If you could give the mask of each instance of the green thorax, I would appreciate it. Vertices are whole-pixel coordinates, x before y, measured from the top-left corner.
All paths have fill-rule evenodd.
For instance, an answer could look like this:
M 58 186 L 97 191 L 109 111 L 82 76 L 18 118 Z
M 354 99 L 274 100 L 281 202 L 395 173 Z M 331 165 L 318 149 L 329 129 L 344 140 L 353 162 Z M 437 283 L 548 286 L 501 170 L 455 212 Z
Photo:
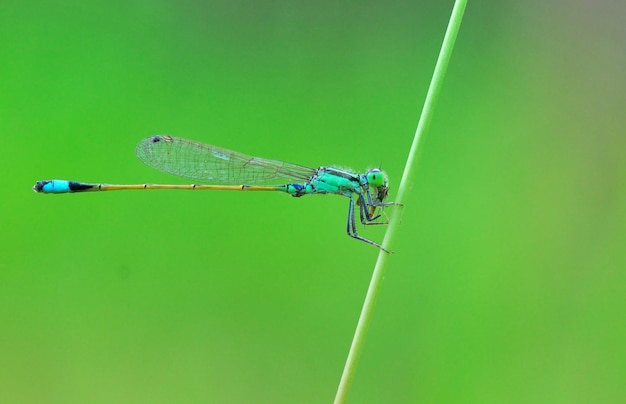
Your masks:
M 367 186 L 367 179 L 364 175 L 351 172 L 332 167 L 320 167 L 312 178 L 307 183 L 301 184 L 287 184 L 287 192 L 296 198 L 307 194 L 337 194 L 349 197 L 354 193 L 361 193 Z

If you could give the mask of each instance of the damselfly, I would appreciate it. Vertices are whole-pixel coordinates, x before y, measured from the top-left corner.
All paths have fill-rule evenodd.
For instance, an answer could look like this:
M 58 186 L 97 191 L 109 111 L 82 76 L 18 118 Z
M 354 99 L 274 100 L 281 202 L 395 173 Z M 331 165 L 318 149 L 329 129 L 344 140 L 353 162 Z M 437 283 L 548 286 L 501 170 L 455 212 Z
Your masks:
M 396 204 L 392 202 L 385 202 L 388 192 L 387 178 L 385 173 L 377 168 L 371 169 L 362 174 L 328 166 L 324 166 L 314 169 L 279 161 L 250 156 L 226 149 L 185 139 L 165 135 L 146 138 L 137 145 L 137 155 L 144 163 L 163 172 L 205 183 L 213 183 L 213 185 L 190 184 L 186 185 L 164 184 L 131 184 L 123 185 L 86 183 L 62 180 L 49 180 L 37 182 L 33 188 L 34 192 L 47 193 L 69 193 L 99 191 L 168 189 L 201 190 L 272 191 L 285 192 L 295 197 L 311 194 L 337 194 L 349 198 L 349 204 L 346 230 L 349 236 L 375 246 L 387 252 L 381 245 L 358 234 L 355 210 L 358 209 L 361 223 L 365 225 L 388 224 L 380 218 L 384 207 Z M 283 185 L 259 185 L 282 181 Z

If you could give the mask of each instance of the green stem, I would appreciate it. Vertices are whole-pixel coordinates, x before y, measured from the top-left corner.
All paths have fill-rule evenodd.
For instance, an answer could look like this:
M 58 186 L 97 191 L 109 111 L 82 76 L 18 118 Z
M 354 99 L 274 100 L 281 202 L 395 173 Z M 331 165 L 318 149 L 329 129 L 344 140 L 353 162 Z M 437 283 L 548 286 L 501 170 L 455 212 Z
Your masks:
M 467 0 L 456 0 L 450 19 L 423 108 L 398 190 L 396 202 L 403 203 L 409 184 L 412 184 L 417 165 L 418 148 L 427 131 L 433 116 L 435 105 L 442 86 L 443 80 L 452 52 L 453 48 L 461 23 Z M 356 369 L 362 350 L 366 333 L 371 319 L 373 310 L 390 254 L 380 251 L 378 257 L 358 322 L 345 366 L 335 398 L 335 403 L 345 403 Z M 395 239 L 401 216 L 402 207 L 393 209 L 392 217 L 382 244 L 385 249 L 389 250 Z

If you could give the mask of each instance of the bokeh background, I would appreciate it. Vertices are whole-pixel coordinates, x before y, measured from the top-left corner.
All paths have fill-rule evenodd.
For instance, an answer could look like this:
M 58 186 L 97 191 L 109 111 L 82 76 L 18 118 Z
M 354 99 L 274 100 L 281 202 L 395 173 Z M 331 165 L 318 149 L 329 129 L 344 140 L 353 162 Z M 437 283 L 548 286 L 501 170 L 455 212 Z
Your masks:
M 10 403 L 192 403 L 196 402 L 325 403 L 333 399 L 378 250 L 344 236 L 347 199 L 323 195 L 294 199 L 282 194 L 163 191 L 39 196 L 30 190 L 35 181 L 56 178 L 108 183 L 187 182 L 147 168 L 134 156 L 135 143 L 147 136 L 165 133 L 312 167 L 333 164 L 360 170 L 381 165 L 389 173 L 394 198 L 453 2 L 400 2 L 90 1 L 41 2 L 8 0 L 0 3 L 0 133 L 4 182 L 0 202 L 0 401 Z M 626 2 L 604 1 L 507 1 L 469 4 L 417 172 L 350 396 L 353 403 L 472 402 L 624 402 L 626 369 L 626 190 L 626 79 Z M 383 240 L 384 228 L 361 229 L 367 238 Z

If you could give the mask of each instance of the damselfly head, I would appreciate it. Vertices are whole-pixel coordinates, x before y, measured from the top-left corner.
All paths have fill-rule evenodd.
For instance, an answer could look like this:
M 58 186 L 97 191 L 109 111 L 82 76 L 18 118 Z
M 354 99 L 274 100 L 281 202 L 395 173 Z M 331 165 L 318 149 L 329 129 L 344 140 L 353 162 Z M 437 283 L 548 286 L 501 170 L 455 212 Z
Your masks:
M 387 196 L 388 192 L 387 177 L 384 171 L 378 168 L 367 170 L 366 176 L 374 202 L 377 203 L 382 203 Z

